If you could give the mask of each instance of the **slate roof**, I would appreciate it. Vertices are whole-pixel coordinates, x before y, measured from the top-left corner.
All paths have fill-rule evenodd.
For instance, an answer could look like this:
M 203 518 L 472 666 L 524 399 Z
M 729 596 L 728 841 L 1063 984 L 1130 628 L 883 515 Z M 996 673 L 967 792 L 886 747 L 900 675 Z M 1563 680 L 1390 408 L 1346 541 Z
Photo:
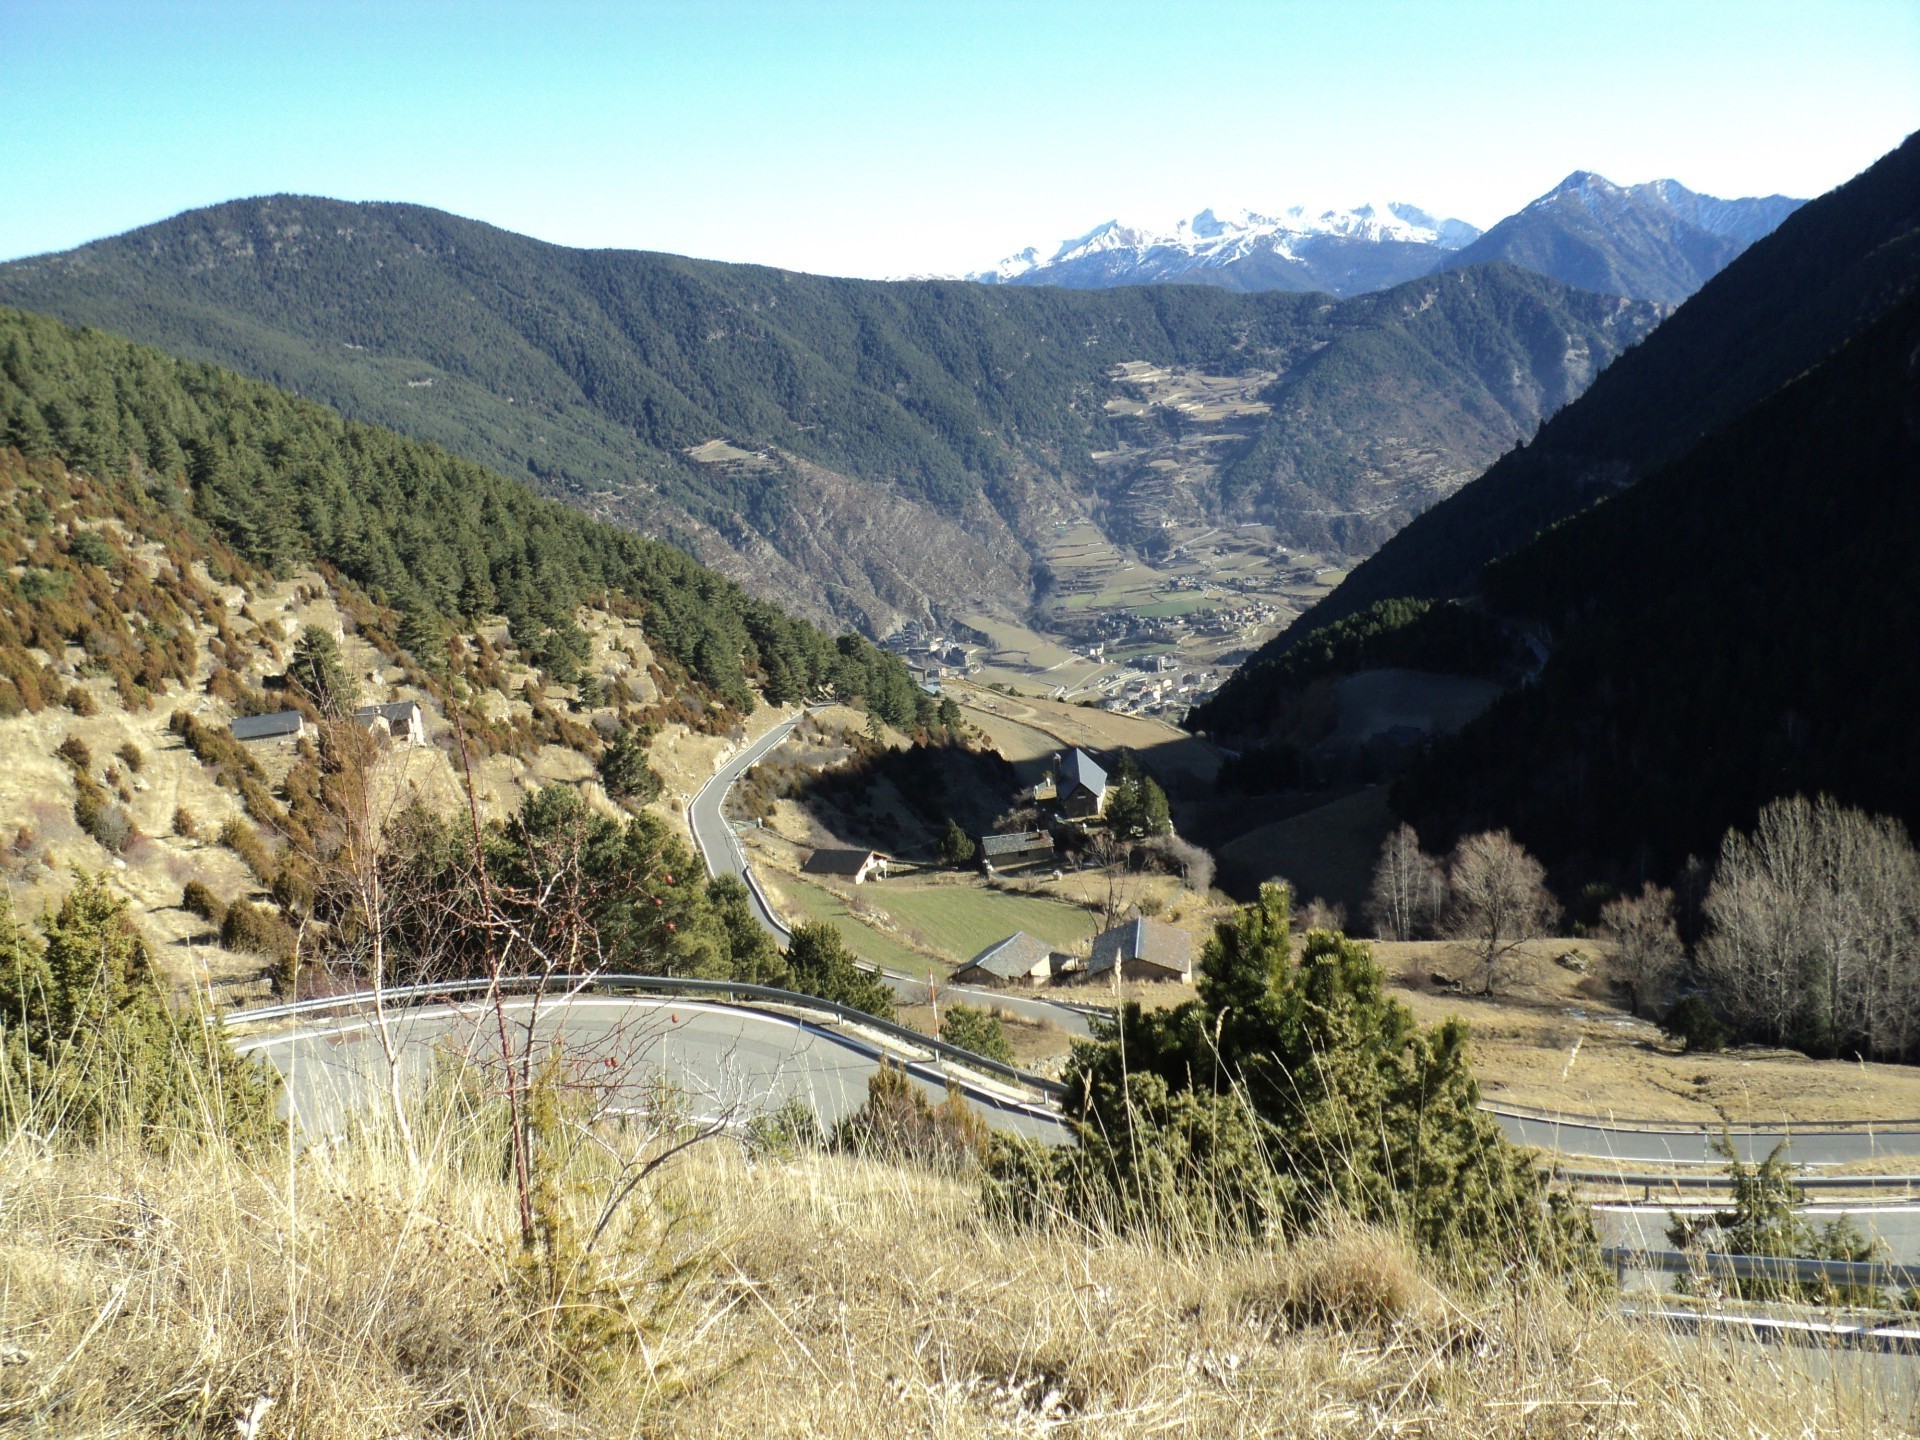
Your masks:
M 1192 962 L 1192 938 L 1189 933 L 1164 923 L 1140 917 L 1104 932 L 1093 941 L 1087 967 L 1088 975 L 1107 972 L 1124 961 L 1145 961 L 1183 976 L 1190 974 Z
M 858 875 L 867 864 L 878 856 L 876 851 L 857 849 L 819 849 L 812 852 L 802 866 L 803 873 L 851 876 Z
M 299 736 L 304 726 L 304 718 L 298 710 L 284 710 L 261 715 L 237 717 L 231 722 L 230 731 L 235 739 L 243 741 Z
M 989 946 L 959 969 L 963 971 L 977 967 L 1003 979 L 1011 980 L 1026 978 L 1043 965 L 1050 966 L 1052 953 L 1049 946 L 1024 932 L 1018 932 Z
M 1035 853 L 1051 853 L 1054 848 L 1052 836 L 1046 829 L 982 836 L 978 845 L 983 858 L 990 859 L 1002 856 Z
M 1095 794 L 1103 793 L 1108 783 L 1107 773 L 1080 749 L 1074 748 L 1062 756 L 1060 788 L 1063 794 L 1077 788 L 1084 788 Z
M 409 700 L 398 701 L 359 707 L 355 712 L 356 718 L 365 721 L 378 717 L 386 719 L 391 727 L 406 727 L 414 713 L 420 709 L 416 701 Z

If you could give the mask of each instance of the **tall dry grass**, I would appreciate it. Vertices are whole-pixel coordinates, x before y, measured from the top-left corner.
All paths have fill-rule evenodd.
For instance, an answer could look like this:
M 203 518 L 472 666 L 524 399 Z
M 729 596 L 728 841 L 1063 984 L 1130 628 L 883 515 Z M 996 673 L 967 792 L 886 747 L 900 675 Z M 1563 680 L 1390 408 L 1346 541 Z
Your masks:
M 220 1146 L 166 1160 L 129 1147 L 63 1151 L 16 1141 L 0 1156 L 0 1429 L 24 1435 L 329 1437 L 534 1436 L 948 1437 L 1013 1436 L 1643 1436 L 1653 1440 L 1901 1434 L 1904 1421 L 1873 1388 L 1883 1370 L 1810 1367 L 1789 1354 L 1682 1340 L 1520 1282 L 1489 1296 L 1449 1294 L 1391 1236 L 1340 1229 L 1289 1248 L 1187 1248 L 1117 1237 L 1011 1231 L 984 1222 L 974 1182 L 840 1156 L 756 1157 L 723 1140 L 692 1150 L 643 1185 L 575 1284 L 529 1283 L 496 1125 L 444 1115 L 421 1125 L 418 1166 L 378 1132 L 246 1162 Z M 587 1228 L 618 1169 L 610 1149 L 556 1147 L 555 1205 Z

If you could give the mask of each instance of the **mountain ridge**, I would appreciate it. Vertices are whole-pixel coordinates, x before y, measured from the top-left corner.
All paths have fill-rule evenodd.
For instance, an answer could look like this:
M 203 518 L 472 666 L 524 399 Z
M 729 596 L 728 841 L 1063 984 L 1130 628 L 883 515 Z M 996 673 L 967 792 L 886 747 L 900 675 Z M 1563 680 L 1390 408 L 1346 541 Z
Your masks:
M 1117 415 L 1126 362 L 1255 378 L 1272 392 L 1183 492 L 1199 514 L 1295 516 L 1326 539 L 1319 512 L 1351 510 L 1340 489 L 1385 465 L 1396 508 L 1342 541 L 1360 554 L 1577 394 L 1612 356 L 1650 330 L 1661 311 L 1575 291 L 1497 264 L 1353 299 L 1171 287 L 1094 294 L 1049 288 L 838 280 L 634 252 L 569 250 L 427 208 L 279 196 L 204 208 L 75 250 L 0 266 L 0 302 L 123 333 L 192 358 L 220 363 L 461 453 L 606 519 L 667 539 L 763 596 L 879 634 L 938 609 L 1022 613 L 1043 587 L 1042 552 L 1056 523 L 1109 512 L 1140 467 L 1093 459 L 1177 439 L 1192 423 L 1176 414 Z M 1390 439 L 1414 459 L 1370 458 Z
M 1920 133 L 1851 180 L 1795 211 L 1778 230 L 1750 248 L 1640 344 L 1627 351 L 1575 402 L 1550 418 L 1535 436 L 1400 530 L 1328 595 L 1254 656 L 1197 719 L 1217 730 L 1256 737 L 1262 726 L 1261 673 L 1292 646 L 1372 606 L 1395 600 L 1441 600 L 1472 595 L 1487 565 L 1684 454 L 1825 358 L 1902 301 L 1920 279 Z
M 1033 245 L 965 278 L 977 283 L 1101 288 L 1135 284 L 1196 283 L 1247 291 L 1322 289 L 1342 297 L 1388 287 L 1439 269 L 1504 260 L 1580 288 L 1669 304 L 1678 303 L 1804 202 L 1777 195 L 1724 199 L 1695 192 L 1669 178 L 1621 187 L 1590 171 L 1579 170 L 1486 231 L 1403 202 L 1368 202 L 1342 210 L 1296 205 L 1271 212 L 1202 210 L 1169 226 L 1126 225 L 1115 219 L 1062 242 L 1050 255 Z

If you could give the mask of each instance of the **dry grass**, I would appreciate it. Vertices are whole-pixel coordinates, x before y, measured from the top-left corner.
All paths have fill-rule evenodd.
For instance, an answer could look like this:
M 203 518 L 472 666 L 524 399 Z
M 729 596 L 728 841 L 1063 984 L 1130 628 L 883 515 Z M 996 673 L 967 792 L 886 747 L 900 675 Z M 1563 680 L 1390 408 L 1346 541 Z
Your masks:
M 1141 1241 L 999 1230 L 983 1220 L 972 1183 L 829 1156 L 754 1162 L 724 1142 L 693 1153 L 641 1198 L 617 1309 L 644 1323 L 642 1338 L 603 1367 L 552 1349 L 553 1317 L 527 1305 L 513 1279 L 509 1196 L 490 1167 L 406 1169 L 385 1146 L 362 1140 L 251 1168 L 221 1154 L 173 1164 L 130 1153 L 9 1154 L 0 1170 L 0 1430 L 69 1436 L 234 1435 L 234 1419 L 271 1395 L 257 1437 L 537 1436 L 1588 1436 L 1860 1436 L 1903 1433 L 1872 1372 L 1811 1379 L 1791 1355 L 1683 1340 L 1527 1286 L 1477 1300 L 1448 1293 L 1389 1237 L 1344 1230 L 1288 1248 L 1170 1249 Z M 693 1282 L 681 1291 L 655 1282 L 689 1261 Z
M 1747 1048 L 1716 1054 L 1686 1054 L 1648 1022 L 1634 1020 L 1617 1001 L 1602 974 L 1602 948 L 1592 943 L 1550 939 L 1527 946 L 1496 999 L 1439 993 L 1430 978 L 1435 973 L 1470 978 L 1470 967 L 1459 947 L 1443 942 L 1375 943 L 1374 950 L 1402 997 L 1426 1023 L 1457 1013 L 1472 1024 L 1476 1070 L 1486 1099 L 1575 1113 L 1716 1124 L 1724 1117 L 1736 1125 L 1920 1117 L 1920 1071 L 1912 1067 L 1811 1059 L 1795 1052 Z M 1558 962 L 1570 954 L 1588 968 L 1583 971 Z

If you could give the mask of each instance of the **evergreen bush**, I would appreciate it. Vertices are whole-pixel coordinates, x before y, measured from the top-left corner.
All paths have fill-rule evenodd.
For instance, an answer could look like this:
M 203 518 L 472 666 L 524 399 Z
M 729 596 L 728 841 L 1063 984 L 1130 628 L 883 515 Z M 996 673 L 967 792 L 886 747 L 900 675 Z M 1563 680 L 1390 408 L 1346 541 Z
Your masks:
M 1218 925 L 1199 962 L 1198 1000 L 1153 1013 L 1129 1002 L 1106 1034 L 1075 1049 L 1063 1102 L 1079 1144 L 1055 1150 L 997 1137 L 989 1168 L 988 1199 L 995 1212 L 1020 1221 L 1141 1226 L 1201 1238 L 1299 1232 L 1336 1215 L 1395 1229 L 1462 1275 L 1486 1275 L 1515 1262 L 1533 1262 L 1598 1276 L 1593 1229 L 1478 1107 L 1465 1023 L 1455 1020 L 1427 1029 L 1384 991 L 1383 974 L 1367 946 L 1330 931 L 1311 931 L 1293 956 L 1287 888 L 1268 884 L 1255 902 Z

